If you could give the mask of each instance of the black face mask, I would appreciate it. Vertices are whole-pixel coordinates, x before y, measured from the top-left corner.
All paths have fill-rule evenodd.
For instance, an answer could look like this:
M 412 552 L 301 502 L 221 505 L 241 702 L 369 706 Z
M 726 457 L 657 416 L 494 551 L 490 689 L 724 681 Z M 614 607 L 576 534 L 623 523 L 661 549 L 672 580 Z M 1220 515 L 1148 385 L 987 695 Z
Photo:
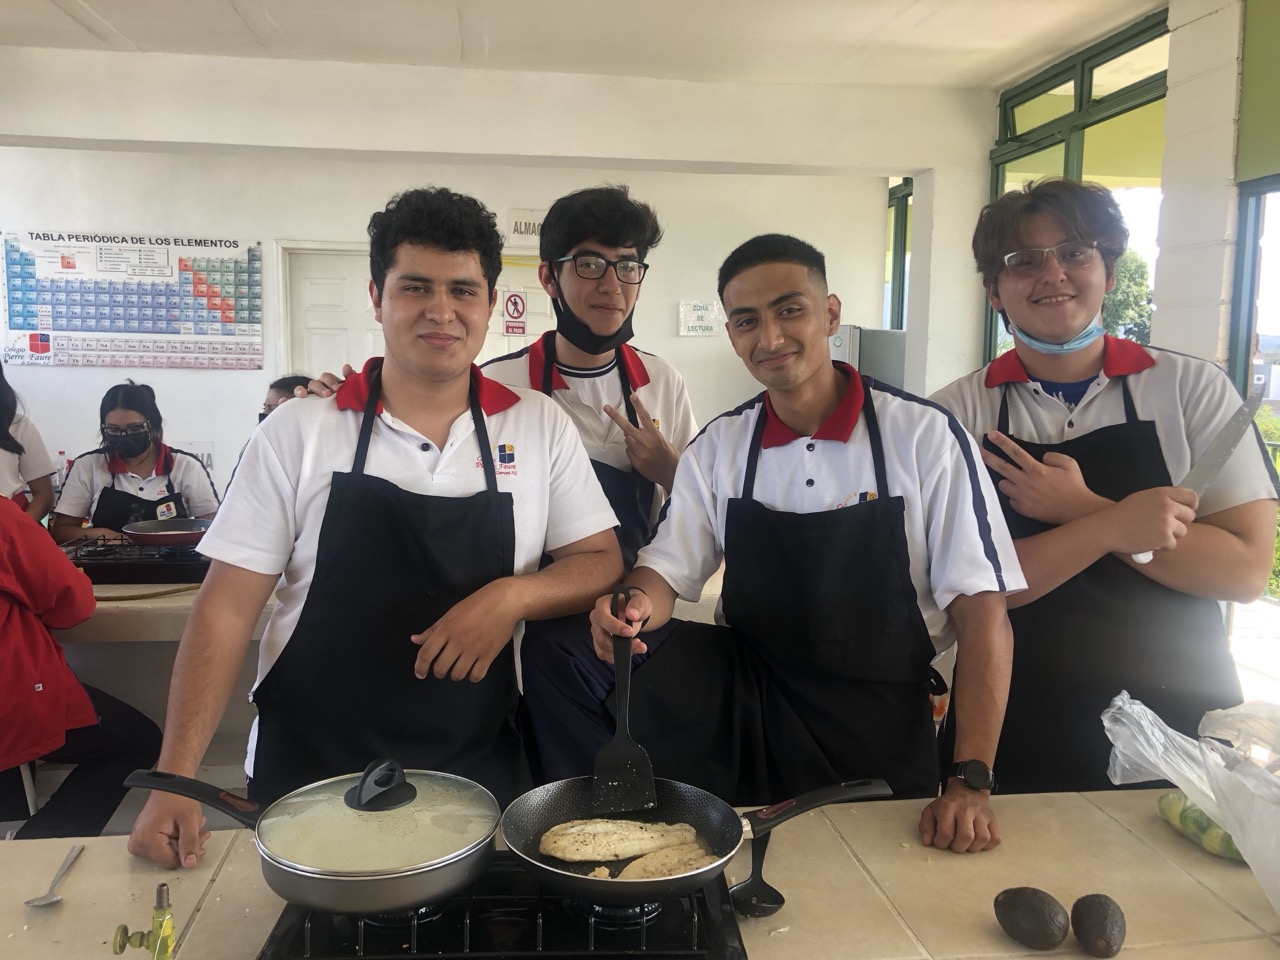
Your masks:
M 149 432 L 139 434 L 129 434 L 122 436 L 110 436 L 104 437 L 104 444 L 106 448 L 118 454 L 125 459 L 132 459 L 140 456 L 146 452 L 151 443 L 151 438 Z
M 596 335 L 587 324 L 575 316 L 559 298 L 552 298 L 552 305 L 557 318 L 557 332 L 576 348 L 590 355 L 602 355 L 612 351 L 622 344 L 628 342 L 634 335 L 632 322 L 634 310 L 626 318 L 617 331 L 607 336 Z
M 269 414 L 265 411 L 261 411 L 258 415 L 258 422 L 260 423 L 264 421 Z

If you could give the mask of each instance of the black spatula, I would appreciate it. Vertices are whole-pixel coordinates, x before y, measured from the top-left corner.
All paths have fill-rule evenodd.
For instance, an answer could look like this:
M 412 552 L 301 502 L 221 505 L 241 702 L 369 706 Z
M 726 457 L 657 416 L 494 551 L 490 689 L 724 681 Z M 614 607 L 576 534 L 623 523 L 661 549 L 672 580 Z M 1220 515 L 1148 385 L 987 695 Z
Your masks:
M 615 737 L 597 753 L 594 764 L 593 803 L 596 814 L 601 815 L 654 808 L 657 801 L 652 765 L 645 750 L 630 737 L 628 724 L 631 663 L 630 651 L 632 638 L 614 635 L 612 639 L 615 667 L 617 724 Z M 615 590 L 611 603 L 611 611 L 615 619 L 625 619 L 628 594 L 626 590 Z

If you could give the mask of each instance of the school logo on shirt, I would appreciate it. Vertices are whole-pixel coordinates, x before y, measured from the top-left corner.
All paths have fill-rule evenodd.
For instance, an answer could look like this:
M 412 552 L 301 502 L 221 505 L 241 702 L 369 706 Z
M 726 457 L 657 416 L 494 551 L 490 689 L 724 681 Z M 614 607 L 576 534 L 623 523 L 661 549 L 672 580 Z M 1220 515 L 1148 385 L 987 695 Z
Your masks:
M 174 518 L 177 512 L 176 505 L 172 502 L 167 502 L 159 505 L 156 510 L 156 517 L 160 520 L 166 520 Z
M 839 504 L 837 508 L 841 508 L 856 504 L 862 504 L 879 499 L 876 491 L 863 491 L 856 494 L 852 494 L 848 496 Z
M 501 443 L 496 445 L 495 450 L 496 457 L 495 468 L 496 473 L 501 475 L 514 476 L 518 475 L 515 454 L 515 445 L 510 443 Z M 483 469 L 483 460 L 478 457 L 474 465 L 479 469 Z

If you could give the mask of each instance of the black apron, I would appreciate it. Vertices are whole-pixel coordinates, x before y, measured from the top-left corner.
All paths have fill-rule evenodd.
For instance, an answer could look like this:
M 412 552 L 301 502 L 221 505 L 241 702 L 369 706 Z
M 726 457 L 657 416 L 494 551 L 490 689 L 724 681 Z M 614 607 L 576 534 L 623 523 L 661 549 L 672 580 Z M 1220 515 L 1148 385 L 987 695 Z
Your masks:
M 928 692 L 934 651 L 911 578 L 902 497 L 889 497 L 883 449 L 869 383 L 865 380 L 863 415 L 869 432 L 878 498 L 839 509 L 803 514 L 774 511 L 751 499 L 767 411 L 762 400 L 749 451 L 742 495 L 728 504 L 722 601 L 728 627 L 685 623 L 634 673 L 631 722 L 634 737 L 651 753 L 657 775 L 698 785 L 735 804 L 767 803 L 849 778 L 883 777 L 898 796 L 935 796 L 938 778 L 935 732 Z
M 615 530 L 621 550 L 624 570 L 632 570 L 639 550 L 648 543 L 651 534 L 650 521 L 655 493 L 654 484 L 637 472 L 629 469 L 620 469 L 606 463 L 592 459 L 591 464 L 598 480 L 619 522 Z M 632 391 L 620 350 L 615 352 L 615 362 L 622 388 L 624 405 L 629 422 L 638 428 L 639 420 L 630 396 Z M 541 391 L 548 396 L 553 396 L 552 375 L 555 363 L 555 334 L 544 338 L 545 356 Z
M 159 500 L 151 500 L 139 497 L 116 487 L 117 473 L 111 475 L 111 486 L 102 488 L 90 520 L 91 526 L 108 528 L 117 531 L 132 523 L 160 519 L 189 518 L 182 495 L 175 490 L 171 475 L 165 475 L 167 495 Z
M 1240 703 L 1241 692 L 1218 603 L 1161 586 L 1113 555 L 1106 555 L 1037 601 L 1008 611 L 1016 640 L 1008 705 L 996 760 L 1000 793 L 1114 789 L 1106 774 L 1111 748 L 1099 716 L 1122 688 L 1152 709 L 1170 726 L 1194 738 L 1203 712 Z M 1090 490 L 1115 501 L 1141 490 L 1171 483 L 1154 422 L 1140 419 L 1125 378 L 1120 377 L 1126 420 L 1056 444 L 1031 443 L 1009 432 L 1009 387 L 1004 387 L 997 428 L 1039 461 L 1052 450 L 1074 458 Z M 1019 515 L 1000 492 L 1002 510 L 1015 540 L 1043 532 L 1053 526 Z M 1005 456 L 985 438 L 984 449 Z
M 486 491 L 468 497 L 450 498 L 411 493 L 364 471 L 380 390 L 379 375 L 373 374 L 351 473 L 335 473 L 320 534 L 314 574 L 299 621 L 282 653 L 252 696 L 260 712 L 252 784 L 255 801 L 269 802 L 294 789 L 330 777 L 359 772 L 375 757 L 394 757 L 407 768 L 444 771 L 475 780 L 487 787 L 504 806 L 531 785 L 516 723 L 517 691 L 512 643 L 505 645 L 480 683 L 414 677 L 413 666 L 419 648 L 408 638 L 433 624 L 456 603 L 486 584 L 514 573 L 514 529 L 512 494 L 499 492 L 484 416 L 473 389 L 470 406 L 486 478 Z

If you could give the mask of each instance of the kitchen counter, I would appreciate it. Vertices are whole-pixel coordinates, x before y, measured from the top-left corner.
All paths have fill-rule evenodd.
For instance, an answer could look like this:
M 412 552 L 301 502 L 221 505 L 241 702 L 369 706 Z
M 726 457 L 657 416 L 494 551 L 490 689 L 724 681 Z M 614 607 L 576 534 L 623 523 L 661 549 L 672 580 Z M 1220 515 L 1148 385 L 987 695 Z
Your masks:
M 89 619 L 71 629 L 55 631 L 55 636 L 63 643 L 158 642 L 175 642 L 180 639 L 200 584 L 94 584 L 94 595 L 98 602 L 94 613 Z M 274 594 L 264 609 L 255 628 L 254 639 L 259 639 L 275 603 Z
M 73 628 L 53 632 L 64 648 L 69 665 L 83 683 L 102 689 L 132 705 L 163 727 L 173 663 L 199 584 L 94 584 L 97 606 L 90 618 Z M 219 761 L 241 762 L 248 732 L 256 713 L 246 698 L 257 672 L 258 643 L 275 604 L 274 594 L 265 606 L 254 629 L 253 640 L 237 681 L 235 692 L 218 731 Z
M 1123 956 L 1165 960 L 1259 960 L 1280 958 L 1280 921 L 1247 867 L 1204 854 L 1155 816 L 1156 790 L 1000 797 L 994 802 L 1005 843 L 994 852 L 960 856 L 920 846 L 915 830 L 922 802 L 911 800 L 833 806 L 806 814 L 776 829 L 766 864 L 765 877 L 788 897 L 786 906 L 771 918 L 739 920 L 751 960 L 809 960 L 813 958 L 948 958 L 1046 956 L 1014 943 L 997 927 L 991 907 L 995 894 L 1006 887 L 1028 885 L 1047 889 L 1069 909 L 1075 898 L 1090 892 L 1109 893 L 1127 914 L 1128 935 Z M 170 882 L 181 960 L 255 958 L 283 904 L 265 885 L 250 831 L 216 832 L 198 869 L 170 872 L 127 856 L 124 837 L 94 838 L 63 883 L 64 903 L 39 910 L 24 907 L 22 901 L 43 891 L 71 841 L 0 842 L 0 954 L 7 959 L 108 956 L 115 925 L 147 926 L 156 882 Z M 747 844 L 726 870 L 733 881 L 749 874 Z M 1085 957 L 1070 934 L 1056 955 Z

